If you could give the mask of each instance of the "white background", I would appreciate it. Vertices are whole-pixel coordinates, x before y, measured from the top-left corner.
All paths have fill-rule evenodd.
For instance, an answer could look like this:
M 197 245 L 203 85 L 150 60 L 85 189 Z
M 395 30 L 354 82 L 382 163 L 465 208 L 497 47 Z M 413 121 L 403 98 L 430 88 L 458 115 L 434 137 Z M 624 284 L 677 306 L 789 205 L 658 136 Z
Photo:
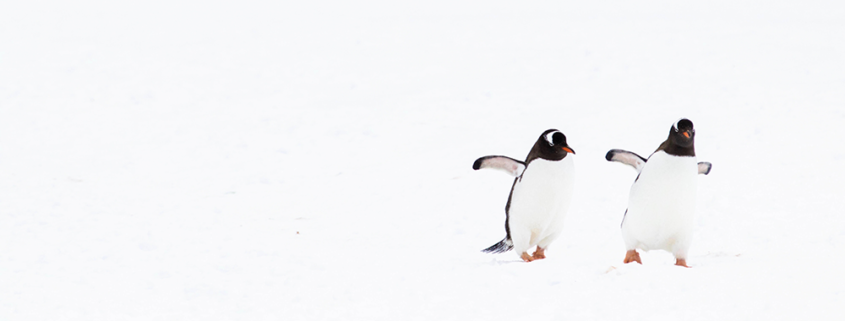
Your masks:
M 128 4 L 109 1 L 9 1 L 0 11 L 0 320 L 831 320 L 844 318 L 845 190 L 845 148 L 845 5 L 838 1 L 422 1 L 414 3 L 390 1 L 266 1 L 140 1 Z M 695 121 L 697 158 L 714 163 L 710 176 L 700 176 L 696 230 L 687 269 L 674 266 L 671 254 L 658 251 L 643 254 L 644 265 L 625 265 L 619 226 L 635 170 L 603 159 L 607 149 L 622 148 L 647 156 L 664 140 L 672 123 L 683 116 Z M 524 264 L 513 251 L 493 256 L 479 251 L 504 237 L 504 205 L 513 179 L 496 171 L 472 171 L 471 164 L 479 155 L 500 154 L 523 159 L 538 135 L 548 128 L 561 129 L 576 152 L 576 193 L 563 235 L 547 252 L 548 259 Z

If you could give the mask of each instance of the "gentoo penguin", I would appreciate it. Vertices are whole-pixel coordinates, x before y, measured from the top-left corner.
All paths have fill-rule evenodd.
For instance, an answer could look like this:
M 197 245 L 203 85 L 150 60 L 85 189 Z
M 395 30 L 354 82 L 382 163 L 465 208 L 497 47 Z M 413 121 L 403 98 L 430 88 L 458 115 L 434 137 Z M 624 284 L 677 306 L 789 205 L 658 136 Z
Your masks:
M 504 156 L 487 156 L 476 159 L 472 169 L 491 168 L 503 170 L 515 177 L 505 208 L 506 218 L 505 224 L 506 238 L 482 251 L 491 253 L 500 253 L 515 249 L 522 259 L 527 262 L 545 258 L 544 252 L 559 235 L 562 229 L 564 217 L 568 209 L 573 190 L 573 159 L 574 151 L 568 146 L 565 134 L 555 129 L 549 129 L 541 134 L 523 162 Z M 532 256 L 528 254 L 528 249 L 538 246 Z
M 694 149 L 695 130 L 691 121 L 687 119 L 681 119 L 672 125 L 667 138 L 647 160 L 632 152 L 616 149 L 610 150 L 606 155 L 606 160 L 620 162 L 634 167 L 639 173 L 630 190 L 628 207 L 623 218 L 621 227 L 623 239 L 627 250 L 624 263 L 636 262 L 642 264 L 637 248 L 643 250 L 662 249 L 670 252 L 676 257 L 676 265 L 687 267 L 686 260 L 693 233 L 697 186 L 696 181 L 697 174 L 708 175 L 712 166 L 709 162 L 697 162 Z

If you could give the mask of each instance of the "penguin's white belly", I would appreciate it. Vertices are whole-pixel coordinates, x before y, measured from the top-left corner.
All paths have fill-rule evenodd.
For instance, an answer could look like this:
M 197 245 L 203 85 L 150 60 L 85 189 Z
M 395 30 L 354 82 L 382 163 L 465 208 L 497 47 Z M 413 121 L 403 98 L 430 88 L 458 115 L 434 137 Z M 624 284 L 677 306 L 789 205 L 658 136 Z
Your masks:
M 698 171 L 697 159 L 692 156 L 674 156 L 661 151 L 653 154 L 648 160 L 630 191 L 628 208 L 622 226 L 623 237 L 629 250 L 639 248 L 644 250 L 661 249 L 675 253 L 677 257 L 685 257 L 692 235 L 696 203 L 696 182 Z
M 532 161 L 514 187 L 509 212 L 509 225 L 515 248 L 519 251 L 524 251 L 528 247 L 536 245 L 545 239 L 546 243 L 550 243 L 562 229 L 564 217 L 571 201 L 574 183 L 574 167 L 572 154 L 559 161 L 549 161 L 541 159 L 536 159 Z

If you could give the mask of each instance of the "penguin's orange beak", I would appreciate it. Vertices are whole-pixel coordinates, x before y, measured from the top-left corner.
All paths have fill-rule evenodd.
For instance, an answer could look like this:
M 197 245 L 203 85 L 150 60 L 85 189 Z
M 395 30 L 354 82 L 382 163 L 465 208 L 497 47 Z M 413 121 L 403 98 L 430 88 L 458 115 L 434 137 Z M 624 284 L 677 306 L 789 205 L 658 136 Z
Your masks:
M 562 147 L 563 150 L 569 153 L 575 154 L 575 153 L 571 148 L 567 147 Z
M 690 133 L 686 131 L 684 131 L 683 134 L 686 138 L 690 138 Z

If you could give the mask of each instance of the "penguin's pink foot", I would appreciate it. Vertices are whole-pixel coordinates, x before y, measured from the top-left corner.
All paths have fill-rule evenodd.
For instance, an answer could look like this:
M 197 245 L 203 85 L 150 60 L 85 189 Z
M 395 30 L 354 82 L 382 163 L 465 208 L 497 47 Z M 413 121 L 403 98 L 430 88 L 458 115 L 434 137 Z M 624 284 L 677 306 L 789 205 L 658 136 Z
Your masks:
M 640 264 L 642 264 L 640 257 L 637 251 L 635 250 L 630 250 L 626 252 L 626 257 L 625 255 L 624 263 L 627 264 L 632 262 L 636 262 Z
M 533 259 L 536 260 L 543 259 L 547 257 L 544 254 L 544 249 L 538 246 L 533 254 Z
M 521 254 L 521 258 L 526 262 L 530 262 L 534 260 L 534 258 L 526 252 L 524 252 Z
M 682 259 L 676 258 L 676 262 L 675 264 L 676 266 L 680 266 L 688 268 L 690 268 L 686 263 L 685 259 Z

